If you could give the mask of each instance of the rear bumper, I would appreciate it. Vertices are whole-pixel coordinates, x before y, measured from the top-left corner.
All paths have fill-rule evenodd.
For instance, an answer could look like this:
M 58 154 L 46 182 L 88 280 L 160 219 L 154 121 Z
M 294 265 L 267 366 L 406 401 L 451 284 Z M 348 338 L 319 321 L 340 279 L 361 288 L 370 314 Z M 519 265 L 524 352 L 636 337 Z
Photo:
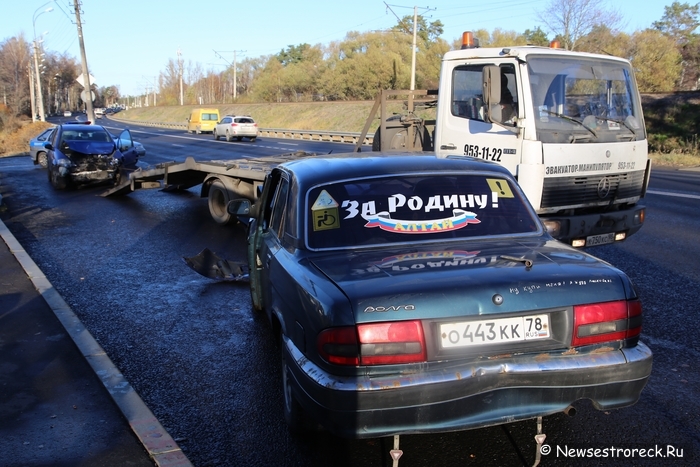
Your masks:
M 415 374 L 366 377 L 338 377 L 327 373 L 304 357 L 291 341 L 285 339 L 285 353 L 295 384 L 295 396 L 307 412 L 334 434 L 351 438 L 370 438 L 390 435 L 454 431 L 507 423 L 561 412 L 578 399 L 590 399 L 598 410 L 604 410 L 632 405 L 637 401 L 651 373 L 652 351 L 642 343 L 633 348 L 597 353 L 566 355 L 548 353 L 535 356 L 517 356 L 475 363 L 460 364 Z

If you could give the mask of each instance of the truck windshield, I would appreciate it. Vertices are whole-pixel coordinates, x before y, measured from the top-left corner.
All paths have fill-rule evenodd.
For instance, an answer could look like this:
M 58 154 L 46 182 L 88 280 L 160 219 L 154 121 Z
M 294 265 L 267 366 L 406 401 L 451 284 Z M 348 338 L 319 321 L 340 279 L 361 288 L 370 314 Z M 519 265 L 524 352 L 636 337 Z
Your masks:
M 461 239 L 521 235 L 531 235 L 540 231 L 540 224 L 519 191 L 506 179 L 494 174 L 488 176 L 440 173 L 359 179 L 319 186 L 311 189 L 307 194 L 306 236 L 309 249 L 333 249 L 404 243 L 415 243 Z
M 589 143 L 639 141 L 646 137 L 641 107 L 630 67 L 625 63 L 612 60 L 542 56 L 528 58 L 529 74 L 538 139 L 544 143 Z

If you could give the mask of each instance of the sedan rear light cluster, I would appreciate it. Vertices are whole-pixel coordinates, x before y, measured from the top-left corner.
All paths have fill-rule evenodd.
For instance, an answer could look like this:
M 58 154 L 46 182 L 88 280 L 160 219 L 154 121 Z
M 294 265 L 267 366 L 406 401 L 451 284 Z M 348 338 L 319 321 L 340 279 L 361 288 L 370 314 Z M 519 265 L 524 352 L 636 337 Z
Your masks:
M 420 321 L 410 321 L 362 324 L 355 326 L 330 328 L 320 332 L 318 339 L 318 349 L 321 356 L 330 363 L 341 365 L 377 365 L 425 362 L 427 358 L 425 340 L 422 326 Z
M 572 346 L 578 346 L 638 338 L 641 331 L 642 317 L 642 305 L 639 299 L 598 303 L 574 306 L 574 330 L 572 338 Z

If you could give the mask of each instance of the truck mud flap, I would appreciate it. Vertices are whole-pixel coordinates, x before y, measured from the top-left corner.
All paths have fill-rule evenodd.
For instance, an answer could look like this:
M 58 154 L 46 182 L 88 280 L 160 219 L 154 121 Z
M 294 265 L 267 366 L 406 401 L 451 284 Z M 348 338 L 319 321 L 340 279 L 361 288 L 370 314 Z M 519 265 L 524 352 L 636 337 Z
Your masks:
M 249 273 L 247 264 L 242 262 L 236 262 L 223 259 L 206 247 L 200 253 L 195 256 L 189 257 L 183 257 L 183 259 L 188 266 L 195 271 L 205 277 L 219 281 L 225 281 L 240 282 L 249 280 Z

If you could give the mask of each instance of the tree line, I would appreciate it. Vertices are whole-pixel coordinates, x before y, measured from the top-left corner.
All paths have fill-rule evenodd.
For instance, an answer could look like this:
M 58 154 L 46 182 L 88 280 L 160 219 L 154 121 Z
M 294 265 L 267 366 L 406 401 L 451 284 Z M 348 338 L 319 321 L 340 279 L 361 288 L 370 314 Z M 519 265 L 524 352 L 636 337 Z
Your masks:
M 184 64 L 170 58 L 159 76 L 153 90 L 138 96 L 121 96 L 118 84 L 93 89 L 96 95 L 95 107 L 104 107 L 117 104 L 138 105 L 172 105 L 185 104 L 215 104 L 261 102 L 286 102 L 320 100 L 373 100 L 379 89 L 409 89 L 412 66 L 413 16 L 406 16 L 388 31 L 348 32 L 343 40 L 325 44 L 306 44 L 290 45 L 276 54 L 245 59 L 221 72 L 205 70 L 197 63 Z M 602 0 L 551 0 L 544 10 L 538 13 L 539 26 L 520 32 L 499 29 L 472 31 L 482 46 L 546 45 L 556 39 L 565 49 L 619 56 L 632 61 L 641 93 L 698 89 L 700 78 L 700 35 L 695 32 L 699 24 L 699 5 L 675 2 L 665 8 L 663 16 L 648 28 L 628 34 L 622 31 L 623 17 L 619 12 L 605 8 Z M 21 35 L 4 40 L 0 45 L 0 84 L 3 88 L 3 104 L 5 111 L 17 115 L 31 115 L 31 81 L 29 77 L 33 62 L 32 44 Z M 75 58 L 44 50 L 43 72 L 40 76 L 44 103 L 49 113 L 82 108 L 81 87 L 74 79 L 81 74 L 80 62 Z M 442 38 L 443 24 L 438 20 L 430 22 L 420 15 L 417 22 L 417 43 L 415 73 L 416 88 L 437 89 L 442 56 L 449 50 L 461 47 L 458 38 L 451 43 Z

